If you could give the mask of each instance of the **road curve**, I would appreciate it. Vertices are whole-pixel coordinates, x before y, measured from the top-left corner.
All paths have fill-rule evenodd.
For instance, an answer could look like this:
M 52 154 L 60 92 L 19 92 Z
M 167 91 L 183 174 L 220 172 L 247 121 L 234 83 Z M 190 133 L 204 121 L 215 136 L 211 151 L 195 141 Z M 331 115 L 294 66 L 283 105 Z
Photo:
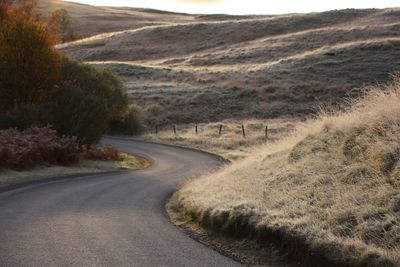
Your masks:
M 179 266 L 241 266 L 237 262 L 225 257 L 188 237 L 168 221 L 164 208 L 165 202 L 182 181 L 218 167 L 222 162 L 215 157 L 207 154 L 180 148 L 129 140 L 108 138 L 104 143 L 113 145 L 128 153 L 134 153 L 150 158 L 154 164 L 146 170 L 108 174 L 102 174 L 31 185 L 0 193 L 0 266 Z

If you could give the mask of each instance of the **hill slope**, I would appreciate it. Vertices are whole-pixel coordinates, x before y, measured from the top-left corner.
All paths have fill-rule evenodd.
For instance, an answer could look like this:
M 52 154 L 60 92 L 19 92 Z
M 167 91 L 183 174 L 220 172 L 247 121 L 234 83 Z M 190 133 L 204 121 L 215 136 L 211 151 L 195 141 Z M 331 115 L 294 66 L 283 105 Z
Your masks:
M 356 97 L 363 85 L 387 81 L 391 73 L 400 70 L 400 9 L 373 10 L 343 10 L 318 13 L 275 16 L 196 16 L 182 15 L 187 21 L 172 20 L 166 14 L 162 25 L 140 26 L 127 30 L 97 36 L 59 46 L 60 50 L 76 58 L 113 69 L 124 78 L 130 90 L 132 101 L 146 109 L 156 105 L 159 112 L 152 121 L 159 124 L 218 121 L 224 119 L 266 118 L 288 116 L 303 116 L 315 112 L 319 105 L 339 105 L 345 96 Z
M 190 182 L 174 195 L 170 205 L 172 209 L 213 230 L 227 234 L 254 239 L 266 246 L 272 241 L 292 255 L 295 260 L 306 260 L 305 266 L 400 266 L 400 104 L 400 77 L 393 85 L 373 91 L 367 95 L 346 112 L 322 115 L 316 120 L 308 122 L 298 129 L 297 133 L 283 141 L 262 146 L 253 152 L 253 156 L 241 162 L 237 162 L 218 172 Z
M 189 22 L 193 20 L 194 16 L 190 15 L 166 12 L 162 12 L 154 10 L 127 8 L 101 7 L 88 5 L 60 0 L 39 0 L 39 7 L 44 14 L 48 14 L 57 9 L 66 9 L 72 18 L 72 26 L 73 30 L 83 36 L 92 36 L 98 34 L 137 28 L 153 25 L 159 25 L 175 23 Z

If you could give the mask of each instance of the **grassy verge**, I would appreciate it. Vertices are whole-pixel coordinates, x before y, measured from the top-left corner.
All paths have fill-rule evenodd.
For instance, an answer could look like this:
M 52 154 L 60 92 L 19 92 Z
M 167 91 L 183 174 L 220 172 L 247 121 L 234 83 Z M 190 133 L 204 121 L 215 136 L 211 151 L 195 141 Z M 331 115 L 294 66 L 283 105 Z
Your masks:
M 201 123 L 197 125 L 198 133 L 195 132 L 195 124 L 176 125 L 177 134 L 173 133 L 171 126 L 170 129 L 164 128 L 157 134 L 153 133 L 142 136 L 143 139 L 164 143 L 177 145 L 200 149 L 206 151 L 220 155 L 225 158 L 231 160 L 241 159 L 251 154 L 256 146 L 261 146 L 267 144 L 272 144 L 289 135 L 294 129 L 299 122 L 294 119 L 285 119 L 263 120 L 251 119 L 244 122 L 246 138 L 243 135 L 241 126 L 243 121 L 231 120 L 225 120 L 220 122 L 208 123 Z M 268 125 L 268 138 L 266 140 L 265 129 Z M 219 135 L 219 128 L 222 124 L 221 135 Z
M 40 166 L 31 170 L 23 171 L 17 171 L 6 169 L 0 169 L 0 188 L 21 183 L 44 179 L 51 177 L 79 174 L 98 173 L 125 169 L 136 170 L 146 168 L 150 166 L 150 162 L 144 158 L 124 153 L 120 153 L 124 161 L 112 161 L 90 160 L 82 160 L 79 164 L 71 166 L 54 166 L 48 167 Z
M 296 133 L 272 145 L 263 146 L 253 151 L 252 156 L 231 165 L 220 171 L 186 183 L 170 200 L 169 207 L 173 210 L 206 228 L 225 235 L 255 240 L 264 245 L 274 244 L 282 251 L 288 252 L 289 258 L 303 261 L 306 266 L 400 266 L 400 81 L 398 77 L 394 84 L 370 92 L 362 99 L 354 104 L 352 109 L 332 114 L 323 114 L 317 119 L 298 126 Z

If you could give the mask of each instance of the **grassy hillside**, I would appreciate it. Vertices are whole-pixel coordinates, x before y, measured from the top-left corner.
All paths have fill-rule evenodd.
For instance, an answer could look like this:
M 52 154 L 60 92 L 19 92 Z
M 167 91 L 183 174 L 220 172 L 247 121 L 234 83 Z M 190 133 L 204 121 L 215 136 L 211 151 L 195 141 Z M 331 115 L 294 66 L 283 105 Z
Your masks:
M 158 10 L 140 8 L 118 7 L 93 6 L 65 0 L 38 0 L 39 6 L 43 14 L 47 15 L 57 9 L 66 9 L 71 16 L 72 20 L 72 29 L 80 35 L 88 37 L 99 34 L 135 29 L 148 26 L 169 25 L 179 23 L 187 23 L 199 21 L 215 21 L 232 20 L 250 19 L 255 16 L 240 16 L 218 15 L 195 15 L 162 11 Z
M 341 112 L 323 114 L 317 119 L 310 121 L 299 127 L 294 135 L 276 143 L 262 146 L 249 158 L 241 162 L 237 162 L 218 172 L 190 182 L 174 195 L 170 203 L 171 208 L 187 216 L 206 227 L 228 234 L 257 240 L 262 244 L 275 241 L 279 247 L 291 252 L 293 256 L 318 266 L 400 266 L 400 260 L 400 80 L 399 76 L 392 85 L 370 91 L 349 110 Z
M 66 9 L 71 16 L 72 20 L 72 27 L 75 32 L 82 36 L 91 36 L 103 33 L 112 32 L 143 27 L 146 26 L 176 23 L 189 22 L 193 20 L 194 16 L 183 14 L 155 11 L 157 10 L 126 8 L 117 8 L 93 6 L 60 0 L 39 0 L 39 7 L 44 14 L 48 14 L 57 9 Z
M 101 35 L 71 43 L 60 45 L 59 49 L 75 58 L 112 68 L 126 80 L 133 101 L 145 109 L 156 106 L 162 112 L 153 118 L 154 123 L 162 124 L 217 121 L 226 119 L 269 118 L 287 116 L 301 117 L 316 111 L 319 105 L 341 105 L 345 96 L 359 97 L 359 88 L 365 85 L 388 81 L 391 73 L 400 70 L 400 9 L 372 10 L 355 10 L 351 9 L 318 13 L 275 16 L 198 16 L 180 15 L 184 20 L 171 19 L 172 14 L 155 13 L 165 19 L 158 25 L 133 27 L 132 29 Z M 139 15 L 130 14 L 135 18 Z

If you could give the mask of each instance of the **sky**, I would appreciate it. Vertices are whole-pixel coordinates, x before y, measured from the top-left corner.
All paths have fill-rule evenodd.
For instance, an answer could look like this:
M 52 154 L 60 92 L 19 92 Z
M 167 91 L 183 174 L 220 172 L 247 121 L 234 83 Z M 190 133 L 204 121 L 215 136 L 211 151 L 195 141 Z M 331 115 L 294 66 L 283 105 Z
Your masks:
M 149 8 L 171 11 L 190 13 L 202 13 L 206 14 L 215 13 L 220 13 L 241 15 L 246 14 L 274 14 L 297 13 L 302 13 L 318 11 L 323 11 L 335 9 L 354 8 L 375 8 L 400 7 L 400 0 L 69 0 L 75 2 L 79 2 L 93 5 L 114 6 L 123 6 Z

